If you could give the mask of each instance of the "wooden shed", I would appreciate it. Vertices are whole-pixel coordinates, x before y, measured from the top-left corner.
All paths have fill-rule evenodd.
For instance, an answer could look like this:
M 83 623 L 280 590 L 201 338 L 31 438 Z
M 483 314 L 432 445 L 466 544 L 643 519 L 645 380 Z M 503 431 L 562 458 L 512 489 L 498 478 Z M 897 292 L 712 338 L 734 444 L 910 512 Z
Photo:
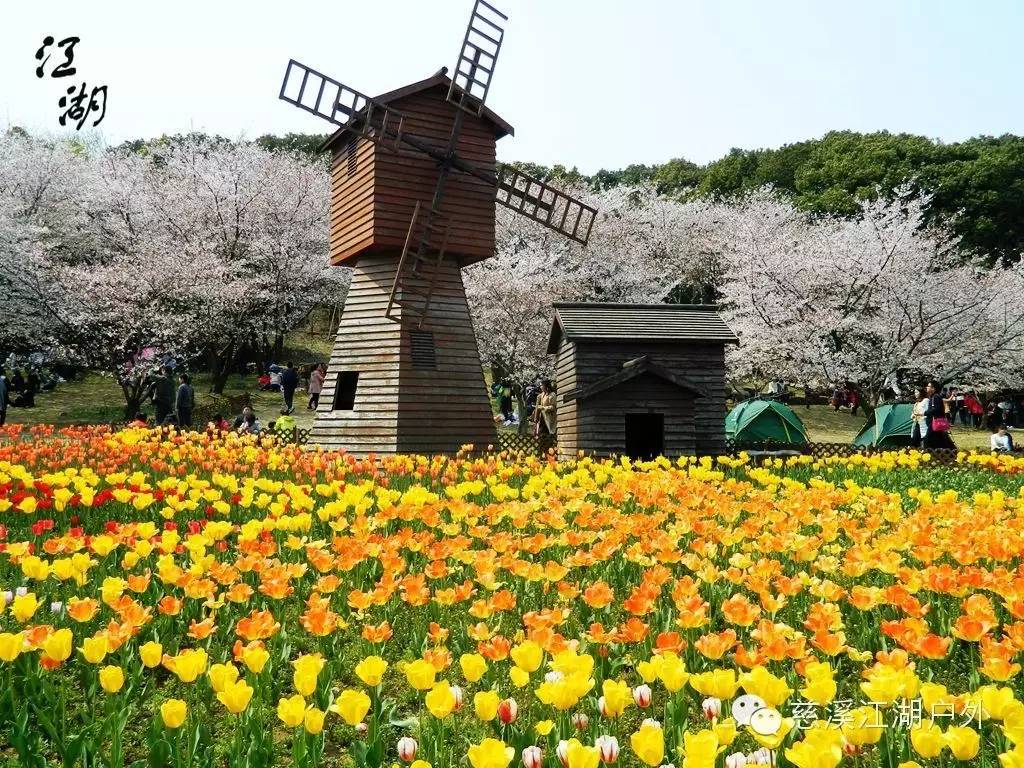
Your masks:
M 739 342 L 713 305 L 656 305 L 577 303 L 557 303 L 547 351 L 556 355 L 557 439 L 559 456 L 567 459 L 580 451 L 597 455 L 624 455 L 639 459 L 656 456 L 717 455 L 725 449 L 725 345 Z

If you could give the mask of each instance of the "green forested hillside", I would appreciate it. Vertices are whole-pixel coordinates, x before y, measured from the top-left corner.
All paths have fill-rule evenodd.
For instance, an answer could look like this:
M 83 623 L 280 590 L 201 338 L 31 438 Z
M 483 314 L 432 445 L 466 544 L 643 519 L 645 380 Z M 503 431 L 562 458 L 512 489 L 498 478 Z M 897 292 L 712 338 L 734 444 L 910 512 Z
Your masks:
M 702 166 L 679 157 L 658 165 L 632 165 L 620 170 L 602 170 L 590 176 L 562 166 L 546 167 L 526 162 L 519 164 L 528 172 L 554 181 L 584 183 L 599 189 L 625 184 L 652 183 L 664 194 L 678 196 L 731 197 L 770 184 L 790 196 L 799 207 L 814 212 L 852 214 L 858 210 L 857 201 L 878 194 L 892 194 L 908 185 L 912 193 L 931 193 L 930 221 L 948 225 L 962 238 L 963 248 L 992 260 L 1018 261 L 1024 249 L 1024 136 L 975 137 L 962 142 L 945 144 L 921 136 L 883 132 L 865 134 L 848 131 L 833 131 L 820 138 L 794 143 L 775 149 L 733 149 L 726 156 Z M 265 147 L 315 152 L 325 136 L 290 134 L 284 137 L 264 136 L 257 141 Z

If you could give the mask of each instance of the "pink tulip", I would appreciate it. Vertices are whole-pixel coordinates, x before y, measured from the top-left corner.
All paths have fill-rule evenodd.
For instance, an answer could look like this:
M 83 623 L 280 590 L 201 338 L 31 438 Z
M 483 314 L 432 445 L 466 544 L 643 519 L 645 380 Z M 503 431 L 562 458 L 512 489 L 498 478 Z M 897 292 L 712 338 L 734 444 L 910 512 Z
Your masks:
M 708 697 L 703 700 L 702 705 L 703 712 L 706 718 L 709 720 L 717 719 L 721 715 L 722 707 L 722 703 L 721 699 L 713 697 Z
M 416 756 L 418 747 L 417 742 L 412 738 L 407 736 L 399 739 L 397 745 L 398 757 L 405 762 L 412 762 Z
M 511 724 L 517 719 L 518 713 L 518 706 L 516 702 L 513 698 L 507 698 L 499 703 L 497 713 L 499 720 L 505 724 Z
M 607 735 L 601 735 L 595 741 L 595 745 L 599 751 L 601 761 L 606 764 L 610 764 L 616 762 L 619 754 L 619 745 L 616 737 Z
M 645 684 L 642 684 L 633 689 L 633 695 L 634 701 L 639 708 L 646 708 L 651 705 L 652 697 L 652 691 L 649 685 Z
M 524 768 L 540 768 L 543 761 L 543 753 L 540 747 L 536 746 L 527 746 L 522 751 L 522 761 Z

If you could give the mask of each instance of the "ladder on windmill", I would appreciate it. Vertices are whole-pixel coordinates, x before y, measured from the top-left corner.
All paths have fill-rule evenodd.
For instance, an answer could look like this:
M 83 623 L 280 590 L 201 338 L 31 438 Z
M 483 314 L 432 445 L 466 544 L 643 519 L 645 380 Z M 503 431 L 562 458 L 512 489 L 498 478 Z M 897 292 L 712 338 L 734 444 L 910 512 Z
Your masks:
M 417 327 L 422 327 L 428 315 L 444 258 L 450 226 L 449 218 L 432 207 L 423 212 L 424 206 L 417 200 L 412 216 L 389 296 L 385 317 L 395 320 L 408 316 L 417 321 Z

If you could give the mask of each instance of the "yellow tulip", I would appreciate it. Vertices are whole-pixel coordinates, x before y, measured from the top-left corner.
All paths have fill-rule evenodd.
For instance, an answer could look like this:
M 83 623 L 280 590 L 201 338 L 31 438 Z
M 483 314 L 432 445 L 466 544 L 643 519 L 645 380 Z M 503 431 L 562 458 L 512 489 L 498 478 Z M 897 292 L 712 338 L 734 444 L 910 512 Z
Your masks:
M 998 757 L 1002 768 L 1024 768 L 1024 749 L 1016 748 L 1012 751 L 999 754 Z M 898 768 L 904 768 L 902 765 Z
M 586 746 L 574 738 L 569 740 L 566 752 L 567 768 L 597 768 L 600 761 L 600 752 L 598 748 L 594 746 Z
M 434 686 L 436 671 L 435 667 L 430 663 L 422 659 L 419 659 L 404 666 L 404 671 L 407 681 L 411 687 L 419 691 L 429 690 Z
M 306 705 L 305 699 L 301 696 L 297 694 L 287 698 L 281 698 L 278 703 L 277 710 L 277 716 L 288 727 L 294 728 L 303 723 L 305 717 Z
M 472 768 L 506 768 L 511 762 L 515 754 L 514 748 L 506 746 L 504 742 L 493 738 L 485 738 L 481 743 L 470 745 L 467 755 Z
M 364 684 L 370 687 L 376 687 L 380 684 L 387 668 L 389 663 L 379 656 L 368 656 L 359 662 L 355 668 L 355 673 Z
M 332 706 L 332 710 L 336 712 L 351 726 L 355 726 L 362 722 L 371 706 L 371 700 L 365 692 L 352 689 L 347 689 L 342 691 L 338 698 Z
M 170 659 L 170 668 L 182 682 L 191 683 L 207 670 L 208 654 L 203 648 L 182 651 Z
M 125 680 L 124 672 L 120 667 L 109 665 L 99 671 L 99 681 L 102 688 L 105 692 L 112 694 L 120 691 L 124 684 Z
M 296 672 L 301 672 L 305 674 L 310 674 L 316 677 L 326 664 L 322 654 L 316 653 L 314 654 L 302 654 L 291 662 Z
M 850 711 L 844 719 L 845 721 L 841 726 L 842 734 L 850 744 L 857 746 L 876 744 L 880 741 L 885 729 L 885 725 L 881 711 L 871 706 L 862 706 Z
M 631 687 L 626 682 L 611 680 L 605 680 L 602 685 L 603 703 L 603 715 L 614 718 L 620 716 L 633 700 Z
M 491 721 L 496 717 L 497 711 L 500 701 L 499 695 L 496 691 L 490 690 L 476 693 L 473 698 L 475 715 L 482 721 Z
M 306 732 L 312 735 L 317 735 L 321 733 L 324 726 L 325 712 L 312 706 L 306 711 L 303 723 L 304 728 Z
M 524 687 L 530 683 L 530 676 L 528 672 L 517 666 L 513 666 L 509 672 L 509 678 L 513 685 L 518 688 Z
M 0 660 L 7 662 L 13 662 L 20 654 L 24 645 L 24 636 L 20 633 L 9 633 L 5 632 L 0 634 Z
M 165 727 L 172 729 L 176 729 L 184 723 L 187 713 L 187 706 L 185 701 L 178 699 L 169 699 L 160 705 L 160 714 Z
M 820 706 L 825 706 L 832 702 L 836 695 L 837 691 L 837 684 L 832 677 L 821 676 L 813 678 L 808 677 L 807 684 L 799 690 L 804 699 Z
M 522 643 L 514 647 L 510 651 L 510 656 L 514 664 L 528 673 L 533 673 L 539 668 L 543 660 L 543 648 L 535 641 L 531 640 L 527 640 Z
M 269 658 L 269 654 L 263 646 L 246 646 L 242 652 L 242 660 L 248 669 L 255 674 L 260 674 L 263 670 Z
M 763 666 L 757 666 L 741 676 L 739 682 L 747 694 L 758 696 L 763 699 L 768 707 L 777 708 L 786 701 L 793 691 L 787 684 L 785 680 L 772 674 Z
M 631 735 L 630 741 L 633 751 L 641 761 L 650 766 L 657 766 L 662 763 L 665 751 L 664 736 L 662 728 L 651 724 L 645 724 L 636 732 Z
M 669 692 L 675 692 L 681 689 L 686 683 L 690 676 L 686 669 L 684 662 L 674 653 L 661 654 L 660 663 L 656 664 L 658 677 Z
M 721 720 L 714 724 L 711 728 L 715 734 L 720 745 L 727 746 L 731 745 L 738 733 L 737 725 L 734 718 L 730 717 Z
M 913 748 L 922 758 L 936 758 L 942 751 L 946 744 L 944 735 L 940 728 L 931 721 L 924 721 L 910 729 L 910 737 Z
M 991 685 L 986 685 L 979 689 L 981 697 L 982 708 L 988 717 L 997 720 L 1003 720 L 1007 713 L 1011 711 L 1021 702 L 1016 701 L 1013 689 L 1008 687 L 998 687 Z
M 253 695 L 253 688 L 243 680 L 231 683 L 225 686 L 224 690 L 217 692 L 217 698 L 228 710 L 231 714 L 238 714 L 246 709 Z
M 425 704 L 429 712 L 437 719 L 442 719 L 448 716 L 454 710 L 456 703 L 456 697 L 449 684 L 445 681 L 440 681 L 425 695 Z
M 317 674 L 308 669 L 296 669 L 293 674 L 293 684 L 296 691 L 303 696 L 312 696 L 317 687 Z
M 795 743 L 793 747 L 785 749 L 785 755 L 788 761 L 799 768 L 836 768 L 842 760 L 843 752 L 840 746 L 833 744 L 824 745 L 806 740 Z
M 139 647 L 139 656 L 144 666 L 148 668 L 154 668 L 160 664 L 163 656 L 163 649 L 161 644 L 155 641 L 150 641 Z
M 653 683 L 658 677 L 658 670 L 656 664 L 652 661 L 642 661 L 637 664 L 636 669 L 645 683 Z
M 11 608 L 11 612 L 17 621 L 24 623 L 30 620 L 37 610 L 40 604 L 34 593 L 30 592 L 24 595 L 17 595 L 14 599 Z
M 233 683 L 238 680 L 239 674 L 238 670 L 233 664 L 227 663 L 222 664 L 215 664 L 210 667 L 207 674 L 210 680 L 211 686 L 215 692 L 220 692 L 228 685 Z
M 725 700 L 733 697 L 737 691 L 738 683 L 735 669 L 716 669 L 705 673 L 690 676 L 689 681 L 692 688 L 707 697 L 713 697 Z
M 62 662 L 68 658 L 71 654 L 73 645 L 73 636 L 71 631 L 65 628 L 56 631 L 45 640 L 42 647 L 45 655 L 51 659 L 58 662 Z
M 106 657 L 108 650 L 108 642 L 106 636 L 101 635 L 84 639 L 80 650 L 86 661 L 92 664 L 99 664 Z
M 537 722 L 534 726 L 535 731 L 541 736 L 547 736 L 552 730 L 554 726 L 554 722 L 550 720 L 543 720 Z
M 961 761 L 968 761 L 973 759 L 978 753 L 980 749 L 980 737 L 977 731 L 968 727 L 960 726 L 950 726 L 945 735 L 945 741 L 954 757 Z
M 486 661 L 482 655 L 474 653 L 466 653 L 460 657 L 459 662 L 463 675 L 467 682 L 474 683 L 480 680 L 487 670 L 487 665 Z

